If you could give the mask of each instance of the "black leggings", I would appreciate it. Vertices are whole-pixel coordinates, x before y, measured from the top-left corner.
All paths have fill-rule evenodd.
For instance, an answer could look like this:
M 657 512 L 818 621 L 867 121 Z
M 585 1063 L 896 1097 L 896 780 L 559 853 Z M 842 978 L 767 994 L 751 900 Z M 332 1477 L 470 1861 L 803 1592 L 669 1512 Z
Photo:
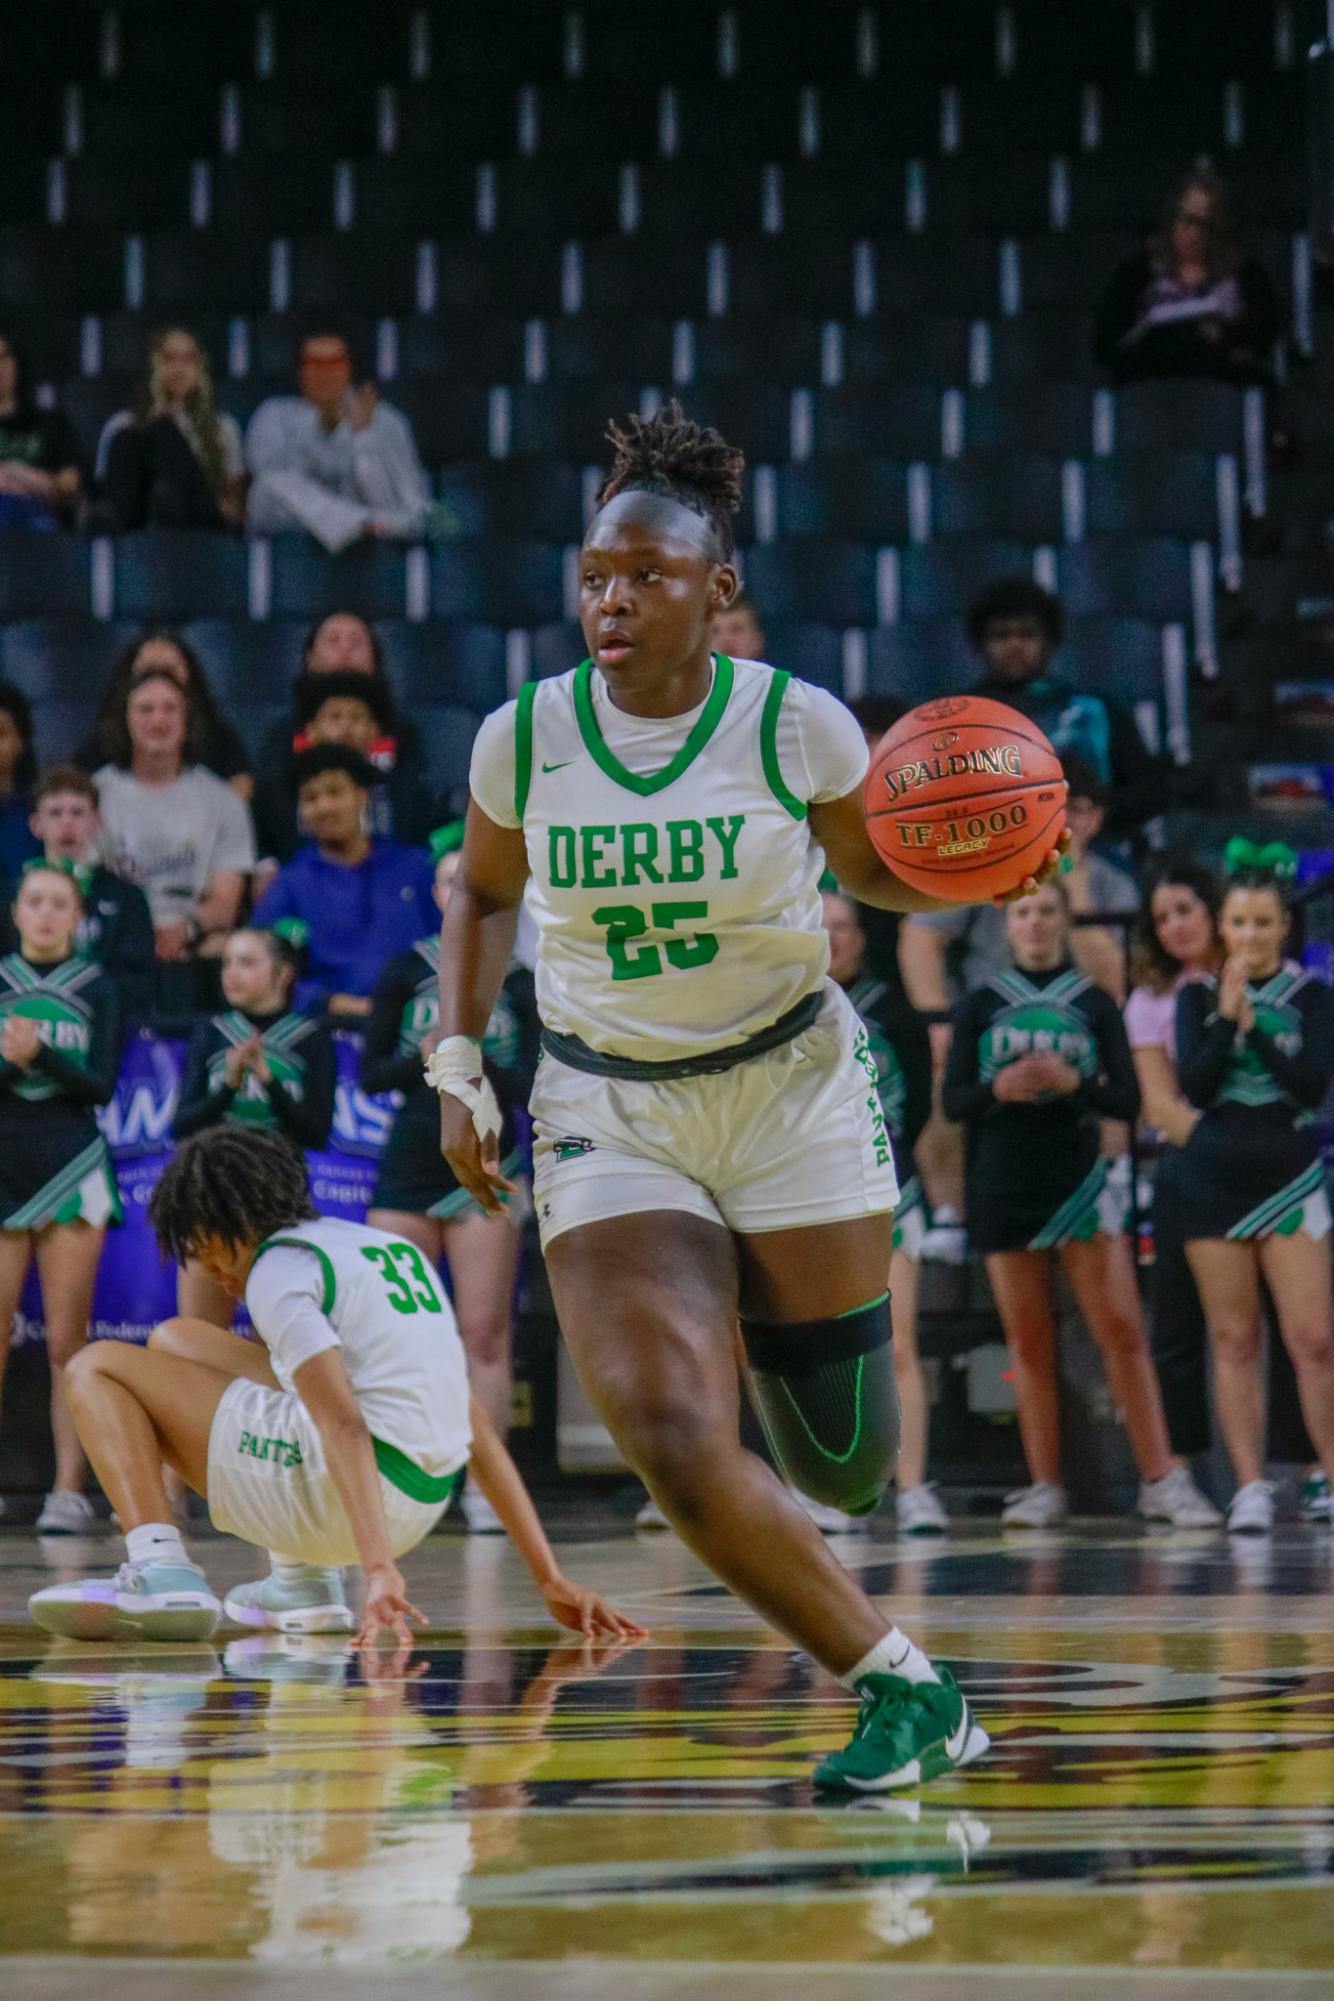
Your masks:
M 1158 1166 L 1153 1209 L 1155 1258 L 1151 1289 L 1151 1351 L 1159 1378 L 1172 1451 L 1185 1457 L 1208 1450 L 1210 1443 L 1210 1405 L 1208 1385 L 1208 1331 L 1178 1222 L 1175 1198 L 1179 1184 L 1181 1153 L 1165 1147 Z M 1307 1464 L 1316 1456 L 1302 1416 L 1293 1364 L 1269 1311 L 1268 1452 L 1270 1459 Z
M 151 520 L 159 525 L 217 529 L 225 525 L 202 465 L 176 421 L 163 414 L 143 424 L 130 424 L 116 434 L 109 447 L 103 494 L 123 530 L 139 530 Z

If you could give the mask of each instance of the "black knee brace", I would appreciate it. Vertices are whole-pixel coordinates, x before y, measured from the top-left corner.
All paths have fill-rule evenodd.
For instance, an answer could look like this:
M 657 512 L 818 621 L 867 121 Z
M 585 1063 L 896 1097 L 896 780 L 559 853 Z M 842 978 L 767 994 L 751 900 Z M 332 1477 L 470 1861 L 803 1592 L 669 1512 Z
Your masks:
M 899 1409 L 893 1366 L 889 1294 L 841 1317 L 783 1326 L 742 1321 L 754 1403 L 775 1461 L 786 1478 L 806 1495 L 857 1516 L 876 1507 L 893 1475 L 899 1449 Z

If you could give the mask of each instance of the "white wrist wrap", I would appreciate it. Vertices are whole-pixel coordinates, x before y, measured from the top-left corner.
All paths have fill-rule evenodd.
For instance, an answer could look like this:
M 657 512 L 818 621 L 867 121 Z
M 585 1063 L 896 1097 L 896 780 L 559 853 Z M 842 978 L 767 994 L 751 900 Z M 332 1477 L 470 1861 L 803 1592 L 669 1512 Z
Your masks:
M 476 1132 L 481 1140 L 500 1135 L 502 1115 L 492 1084 L 484 1075 L 480 1047 L 471 1037 L 451 1036 L 442 1041 L 428 1059 L 424 1072 L 427 1083 L 439 1093 L 453 1096 L 470 1110 Z

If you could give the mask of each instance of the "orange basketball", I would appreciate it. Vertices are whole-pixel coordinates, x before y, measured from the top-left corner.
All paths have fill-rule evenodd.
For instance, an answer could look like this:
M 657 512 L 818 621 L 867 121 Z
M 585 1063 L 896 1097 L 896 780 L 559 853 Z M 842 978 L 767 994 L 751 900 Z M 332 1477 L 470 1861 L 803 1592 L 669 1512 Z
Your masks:
M 1059 759 L 1047 738 L 1033 723 L 1001 703 L 976 697 L 947 697 L 919 706 L 900 719 L 874 749 L 863 791 L 869 837 L 890 869 L 913 887 L 939 898 L 963 903 L 982 902 L 1011 891 L 1040 867 L 1062 834 L 1067 789 Z

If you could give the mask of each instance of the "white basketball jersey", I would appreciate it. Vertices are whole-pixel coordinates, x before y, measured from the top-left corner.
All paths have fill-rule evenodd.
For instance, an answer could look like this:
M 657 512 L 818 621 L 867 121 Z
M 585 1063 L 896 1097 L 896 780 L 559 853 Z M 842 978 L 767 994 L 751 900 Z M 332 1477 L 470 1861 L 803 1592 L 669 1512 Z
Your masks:
M 538 928 L 537 995 L 542 1021 L 555 1032 L 577 1036 L 598 1052 L 650 1062 L 714 1052 L 763 1030 L 823 983 L 829 959 L 818 886 L 825 862 L 807 823 L 808 767 L 788 742 L 788 770 L 779 765 L 781 711 L 802 697 L 835 711 L 842 792 L 854 786 L 866 760 L 854 720 L 831 698 L 763 664 L 716 656 L 713 686 L 668 764 L 645 776 L 626 767 L 609 744 L 598 715 L 608 704 L 592 665 L 525 687 L 514 710 L 514 812 L 506 821 L 523 827 L 531 873 L 526 902 Z

